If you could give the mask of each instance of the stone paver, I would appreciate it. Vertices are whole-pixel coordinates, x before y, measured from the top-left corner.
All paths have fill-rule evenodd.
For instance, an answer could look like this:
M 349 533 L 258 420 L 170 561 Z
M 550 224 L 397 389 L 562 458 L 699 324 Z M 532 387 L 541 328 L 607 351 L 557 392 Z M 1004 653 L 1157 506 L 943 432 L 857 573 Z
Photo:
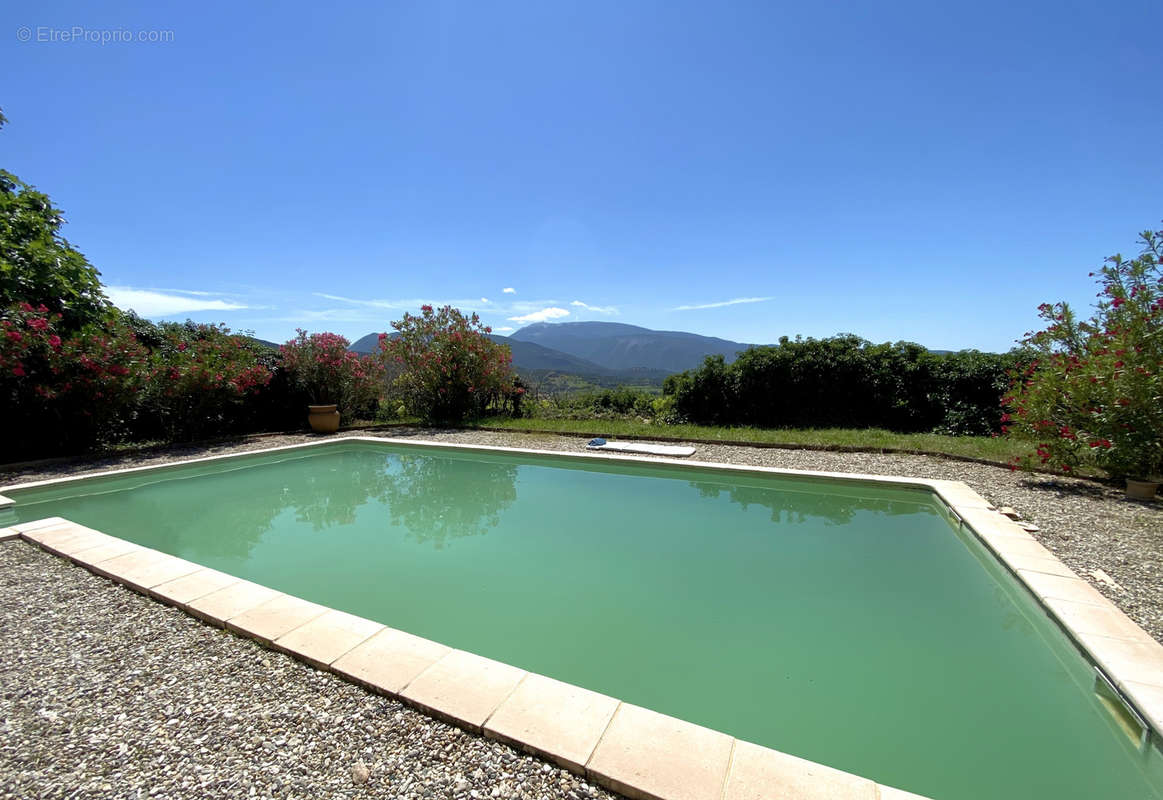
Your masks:
M 1141 713 L 1155 725 L 1156 729 L 1163 729 L 1163 687 L 1154 685 L 1131 682 L 1126 682 L 1126 688 L 1132 695 Z
M 181 606 L 185 605 L 204 596 L 240 582 L 239 578 L 208 568 L 203 568 L 194 572 L 155 586 L 150 589 L 150 595 L 162 601 Z
M 93 571 L 111 578 L 132 588 L 144 592 L 154 586 L 198 571 L 202 567 L 192 563 L 158 551 L 145 548 L 125 555 L 104 561 L 90 567 Z
M 442 717 L 466 726 L 478 732 L 492 713 L 513 691 L 526 673 L 518 668 L 463 651 L 453 650 L 415 678 L 400 694 L 405 699 Z
M 235 632 L 253 637 L 266 644 L 270 644 L 287 633 L 317 617 L 329 610 L 323 606 L 289 595 L 279 594 L 269 600 L 226 620 L 226 627 Z
M 619 703 L 616 699 L 536 674 L 529 674 L 490 717 L 484 727 L 485 735 L 502 740 L 547 757 L 568 768 L 583 771 L 585 765 L 614 714 Z
M 784 800 L 878 800 L 878 787 L 870 780 L 747 742 L 737 740 L 723 798 L 727 800 L 767 800 L 774 797 Z
M 635 800 L 719 800 L 727 773 L 734 740 L 727 735 L 624 702 L 619 707 L 587 766 L 587 774 L 598 782 Z
M 290 631 L 274 642 L 275 647 L 298 657 L 317 667 L 326 668 L 334 661 L 384 628 L 382 624 L 339 611 L 331 610 Z
M 1120 684 L 1127 681 L 1157 686 L 1163 689 L 1163 646 L 1152 640 L 1142 640 L 1132 641 L 1085 634 L 1080 637 L 1083 643 L 1096 657 L 1109 675 L 1116 676 Z
M 67 555 L 70 559 L 91 569 L 102 562 L 145 549 L 139 545 L 109 536 L 109 540 L 97 545 L 79 549 Z
M 225 588 L 210 593 L 187 604 L 187 609 L 196 616 L 219 625 L 224 625 L 227 620 L 238 615 L 275 597 L 280 593 L 266 587 L 246 581 L 241 581 Z
M 387 627 L 330 664 L 332 670 L 372 690 L 396 695 L 416 677 L 450 652 L 450 647 L 391 628 Z
M 1048 597 L 1044 602 L 1078 637 L 1087 634 L 1132 640 L 1147 641 L 1151 637 L 1112 605 L 1101 606 Z
M 1109 601 L 1086 581 L 1076 577 L 1065 577 L 1019 569 L 1019 575 L 1022 579 L 1038 597 L 1044 599 L 1053 598 L 1102 606 L 1108 605 Z

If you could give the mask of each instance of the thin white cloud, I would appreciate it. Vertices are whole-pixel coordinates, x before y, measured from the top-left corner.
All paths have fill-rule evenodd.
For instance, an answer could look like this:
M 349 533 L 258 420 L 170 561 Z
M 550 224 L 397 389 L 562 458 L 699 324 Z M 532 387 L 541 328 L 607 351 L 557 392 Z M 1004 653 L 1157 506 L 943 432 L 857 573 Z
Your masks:
M 606 315 L 618 314 L 619 312 L 616 306 L 593 306 L 579 300 L 575 300 L 570 303 L 571 306 L 582 308 L 588 311 Z
M 313 295 L 325 299 L 373 308 L 414 311 L 419 309 L 423 305 L 431 305 L 438 308 L 446 305 L 450 305 L 461 310 L 474 310 L 489 302 L 486 298 L 437 300 L 418 298 L 394 300 L 375 299 L 365 300 L 324 293 L 317 292 Z
M 683 305 L 670 309 L 674 311 L 696 310 L 717 308 L 741 304 L 756 303 L 769 301 L 775 299 L 774 297 L 745 297 L 723 301 L 700 304 Z
M 503 326 L 499 327 L 492 328 L 494 332 L 506 332 L 513 331 L 515 327 L 509 326 Z
M 562 318 L 571 315 L 568 310 L 557 307 L 548 307 L 543 309 L 519 316 L 509 317 L 509 321 L 524 322 L 544 322 L 549 320 Z
M 502 289 L 503 294 L 515 294 L 516 292 L 515 288 L 509 287 L 507 287 Z
M 124 309 L 131 309 L 144 317 L 166 317 L 184 313 L 203 311 L 229 311 L 253 308 L 245 304 L 216 298 L 209 299 L 209 293 L 184 292 L 180 294 L 174 292 L 118 286 L 106 286 L 105 292 L 115 306 Z

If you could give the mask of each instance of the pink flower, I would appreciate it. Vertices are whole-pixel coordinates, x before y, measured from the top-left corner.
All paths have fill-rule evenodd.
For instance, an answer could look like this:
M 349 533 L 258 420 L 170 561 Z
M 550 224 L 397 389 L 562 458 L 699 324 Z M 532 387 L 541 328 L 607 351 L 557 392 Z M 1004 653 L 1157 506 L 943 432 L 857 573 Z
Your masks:
M 54 334 L 49 337 L 48 340 L 49 345 L 54 348 L 59 348 L 61 345 L 61 340 L 59 336 Z

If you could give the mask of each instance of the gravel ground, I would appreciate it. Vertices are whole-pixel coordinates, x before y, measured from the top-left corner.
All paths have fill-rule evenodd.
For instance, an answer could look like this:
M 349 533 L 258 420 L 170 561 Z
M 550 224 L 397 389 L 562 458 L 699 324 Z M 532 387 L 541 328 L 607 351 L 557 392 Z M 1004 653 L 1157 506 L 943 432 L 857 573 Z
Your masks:
M 7 798 L 431 798 L 559 798 L 566 800 L 615 797 L 574 775 L 494 741 L 473 735 L 217 628 L 123 588 L 21 541 L 0 544 L 0 614 L 5 623 L 0 641 L 0 797 Z
M 258 797 L 555 798 L 563 800 L 613 796 L 575 776 L 498 743 L 467 733 L 196 620 L 20 542 L 0 544 L 0 742 L 0 797 Z M 1041 528 L 1034 536 L 1163 642 L 1163 502 L 1129 502 L 1116 490 L 1094 482 L 1011 472 L 1007 469 L 925 456 L 837 453 L 696 444 L 698 460 L 789 468 L 890 474 L 964 481 L 996 505 L 1010 505 Z M 308 441 L 309 435 L 278 435 L 107 458 L 58 462 L 0 473 L 0 485 Z M 585 439 L 567 436 L 397 429 L 375 435 L 571 451 L 584 450 Z M 1116 586 L 1092 579 L 1097 568 L 1114 578 Z

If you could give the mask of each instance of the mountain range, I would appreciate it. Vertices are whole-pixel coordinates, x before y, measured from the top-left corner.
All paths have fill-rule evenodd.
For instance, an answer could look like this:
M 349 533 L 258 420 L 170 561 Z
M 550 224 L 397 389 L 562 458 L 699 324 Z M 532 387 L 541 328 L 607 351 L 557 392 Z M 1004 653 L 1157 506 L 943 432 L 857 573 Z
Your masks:
M 699 366 L 707 355 L 722 354 L 729 361 L 751 345 L 684 332 L 653 330 L 639 326 L 606 322 L 567 322 L 563 323 L 535 323 L 519 330 L 507 337 L 492 335 L 492 340 L 511 347 L 514 368 L 523 373 L 553 372 L 581 376 L 601 385 L 632 384 L 660 384 L 664 376 Z M 349 349 L 361 353 L 373 352 L 378 342 L 378 333 L 370 333 L 353 343 Z

